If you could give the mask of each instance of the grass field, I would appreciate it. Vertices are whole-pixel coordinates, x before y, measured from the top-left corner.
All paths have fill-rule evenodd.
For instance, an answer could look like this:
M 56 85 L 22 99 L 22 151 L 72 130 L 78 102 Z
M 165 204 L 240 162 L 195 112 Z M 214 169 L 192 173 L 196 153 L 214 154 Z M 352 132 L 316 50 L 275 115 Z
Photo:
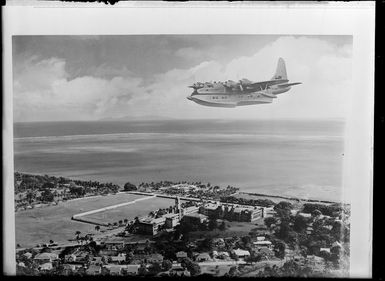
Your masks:
M 57 242 L 65 242 L 69 239 L 73 239 L 77 230 L 81 231 L 83 234 L 90 233 L 96 234 L 95 225 L 73 221 L 71 217 L 75 214 L 116 204 L 132 201 L 136 199 L 145 197 L 145 196 L 121 193 L 120 194 L 97 197 L 93 197 L 59 203 L 60 205 L 17 212 L 15 216 L 16 243 L 23 247 L 27 247 L 34 246 L 39 243 L 47 243 L 51 239 Z M 143 204 L 133 204 L 135 211 L 130 211 L 138 215 L 144 215 L 151 211 L 151 207 L 170 206 L 170 199 L 154 198 L 154 199 L 143 200 Z M 131 213 L 129 213 L 124 216 L 129 217 Z M 125 212 L 119 209 L 120 214 Z
M 87 215 L 81 217 L 85 219 L 89 219 L 92 221 L 104 223 L 112 223 L 120 221 L 118 220 L 123 220 L 127 218 L 129 220 L 133 219 L 137 216 L 141 216 L 146 215 L 150 212 L 156 210 L 160 208 L 167 208 L 170 206 L 175 204 L 175 200 L 171 199 L 163 198 L 149 198 L 149 199 L 137 202 L 132 204 L 118 208 Z

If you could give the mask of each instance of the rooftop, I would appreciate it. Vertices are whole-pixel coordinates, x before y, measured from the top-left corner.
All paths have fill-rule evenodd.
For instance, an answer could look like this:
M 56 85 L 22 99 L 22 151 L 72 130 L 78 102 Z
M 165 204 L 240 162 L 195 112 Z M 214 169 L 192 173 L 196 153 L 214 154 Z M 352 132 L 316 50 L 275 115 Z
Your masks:
M 235 255 L 240 256 L 250 255 L 250 252 L 246 250 L 238 249 L 234 249 L 236 250 L 233 250 Z

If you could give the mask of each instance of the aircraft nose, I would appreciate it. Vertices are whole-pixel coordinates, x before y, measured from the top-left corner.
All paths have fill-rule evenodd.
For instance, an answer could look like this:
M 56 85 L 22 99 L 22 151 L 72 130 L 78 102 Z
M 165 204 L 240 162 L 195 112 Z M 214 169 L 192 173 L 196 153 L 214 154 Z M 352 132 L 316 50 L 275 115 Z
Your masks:
M 192 97 L 191 96 L 187 96 L 188 101 L 189 100 L 192 100 Z

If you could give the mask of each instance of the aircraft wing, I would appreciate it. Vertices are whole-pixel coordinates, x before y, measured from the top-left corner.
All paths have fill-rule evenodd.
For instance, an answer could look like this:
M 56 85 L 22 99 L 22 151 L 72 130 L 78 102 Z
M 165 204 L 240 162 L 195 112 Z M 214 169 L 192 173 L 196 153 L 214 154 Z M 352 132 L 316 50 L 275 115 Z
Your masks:
M 276 80 L 272 80 L 259 82 L 253 83 L 249 85 L 246 86 L 249 87 L 250 87 L 258 89 L 265 89 L 269 86 L 270 86 L 274 85 L 288 82 L 288 80 L 282 79 L 278 79 Z
M 295 82 L 295 83 L 282 84 L 278 85 L 278 87 L 283 88 L 284 88 L 300 84 L 303 84 L 299 82 Z

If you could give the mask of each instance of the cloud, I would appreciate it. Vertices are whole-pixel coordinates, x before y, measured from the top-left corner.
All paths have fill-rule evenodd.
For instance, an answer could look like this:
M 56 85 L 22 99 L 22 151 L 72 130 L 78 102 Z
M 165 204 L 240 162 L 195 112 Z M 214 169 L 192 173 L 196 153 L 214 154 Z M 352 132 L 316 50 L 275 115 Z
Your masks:
M 208 58 L 189 68 L 175 68 L 153 76 L 150 83 L 145 84 L 141 78 L 134 76 L 127 68 L 117 70 L 106 64 L 97 67 L 94 75 L 78 77 L 69 81 L 65 66 L 65 60 L 58 58 L 50 58 L 39 61 L 35 58 L 26 59 L 18 66 L 14 80 L 15 120 L 87 120 L 108 117 L 155 115 L 168 116 L 176 118 L 326 118 L 345 117 L 349 108 L 350 97 L 352 93 L 351 44 L 338 45 L 316 38 L 284 36 L 262 48 L 252 56 L 241 56 L 222 62 Z M 295 87 L 287 93 L 280 95 L 272 104 L 241 107 L 230 109 L 206 107 L 198 105 L 186 99 L 192 90 L 186 87 L 196 81 L 238 80 L 242 78 L 258 81 L 270 79 L 274 74 L 278 57 L 283 57 L 286 62 L 289 79 L 294 82 L 299 81 L 304 83 Z M 202 51 L 192 48 L 183 48 L 176 52 L 176 56 L 185 56 L 195 59 L 202 56 Z
M 142 81 L 137 78 L 116 76 L 110 79 L 101 78 L 90 76 L 84 76 L 69 80 L 66 78 L 69 76 L 65 69 L 65 61 L 58 58 L 52 58 L 39 61 L 31 60 L 25 61 L 22 69 L 16 76 L 14 80 L 14 117 L 16 121 L 47 120 L 59 120 L 96 119 L 112 113 L 125 110 L 121 107 L 121 103 L 130 100 L 134 94 L 140 93 L 139 85 Z

